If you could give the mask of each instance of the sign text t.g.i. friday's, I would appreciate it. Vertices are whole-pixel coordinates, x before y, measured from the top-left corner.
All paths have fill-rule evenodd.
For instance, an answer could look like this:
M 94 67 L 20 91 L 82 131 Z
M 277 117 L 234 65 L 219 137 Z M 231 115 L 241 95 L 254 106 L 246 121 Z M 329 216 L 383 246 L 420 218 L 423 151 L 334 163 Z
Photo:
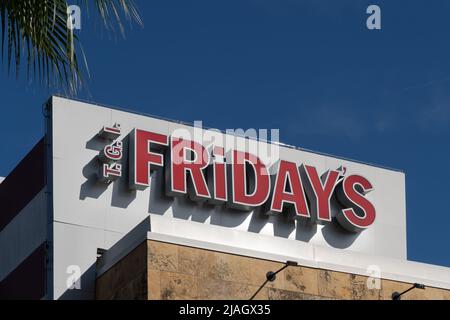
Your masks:
M 231 150 L 226 154 L 223 147 L 213 145 L 207 148 L 200 143 L 191 140 L 134 128 L 129 136 L 129 188 L 137 190 L 143 190 L 150 186 L 150 173 L 159 168 L 165 168 L 165 189 L 168 196 L 188 195 L 191 200 L 203 202 L 213 205 L 225 205 L 230 208 L 248 211 L 260 207 L 264 213 L 273 215 L 286 214 L 295 219 L 307 220 L 312 223 L 323 223 L 332 221 L 331 199 L 334 195 L 340 208 L 335 215 L 337 222 L 348 231 L 359 232 L 369 227 L 374 223 L 376 216 L 375 207 L 366 196 L 373 189 L 372 185 L 366 178 L 357 174 L 347 175 L 344 167 L 334 170 L 329 170 L 320 176 L 315 167 L 308 164 L 299 165 L 288 160 L 278 160 L 276 173 L 270 174 L 268 168 L 257 155 L 245 151 Z M 105 127 L 99 133 L 102 137 L 111 141 L 99 154 L 102 165 L 99 175 L 100 180 L 108 183 L 122 176 L 123 142 L 115 140 L 121 135 L 120 125 Z

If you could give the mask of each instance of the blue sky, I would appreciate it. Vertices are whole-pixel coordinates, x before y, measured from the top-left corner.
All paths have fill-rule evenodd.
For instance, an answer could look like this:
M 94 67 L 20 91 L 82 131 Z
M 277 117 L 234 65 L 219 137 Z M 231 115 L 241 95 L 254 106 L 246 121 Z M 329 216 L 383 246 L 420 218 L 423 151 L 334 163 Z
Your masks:
M 448 20 L 450 2 L 443 0 L 424 1 L 276 0 L 172 0 L 144 1 L 137 1 L 144 19 L 145 28 L 134 27 L 127 29 L 127 38 L 112 37 L 95 22 L 83 16 L 83 27 L 79 34 L 88 58 L 91 75 L 89 91 L 77 96 L 84 99 L 184 121 L 202 120 L 206 126 L 220 128 L 279 128 L 282 142 L 319 151 L 405 170 L 407 182 L 408 257 L 412 260 L 450 266 L 450 251 L 446 248 L 450 242 L 450 212 L 448 208 L 450 171 L 450 26 Z M 44 132 L 41 105 L 54 91 L 8 76 L 4 67 L 0 76 L 1 110 L 2 118 L 0 152 L 0 175 L 6 176 Z M 382 30 L 370 31 L 366 28 L 366 9 L 369 4 L 380 5 L 382 13 Z

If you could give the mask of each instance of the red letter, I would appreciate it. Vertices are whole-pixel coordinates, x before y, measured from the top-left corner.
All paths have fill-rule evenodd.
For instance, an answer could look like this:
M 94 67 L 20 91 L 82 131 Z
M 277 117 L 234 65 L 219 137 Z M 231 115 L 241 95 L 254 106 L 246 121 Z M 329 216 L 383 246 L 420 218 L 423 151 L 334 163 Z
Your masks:
M 208 166 L 208 186 L 211 191 L 213 195 L 211 199 L 208 202 L 219 205 L 227 201 L 227 187 L 226 166 L 226 162 L 224 156 L 224 150 L 222 147 L 214 146 L 212 154 L 214 158 L 212 166 Z
M 156 153 L 150 151 L 151 144 L 156 144 L 160 146 L 168 146 L 167 136 L 160 134 L 137 129 L 134 129 L 130 136 L 130 152 L 129 167 L 130 188 L 134 189 L 143 190 L 149 186 L 149 180 L 150 172 L 153 170 L 151 165 L 163 166 L 163 155 Z
M 209 164 L 209 155 L 206 149 L 199 143 L 192 141 L 175 138 L 172 137 L 171 142 L 171 157 L 170 172 L 166 171 L 170 174 L 170 188 L 168 194 L 171 195 L 187 193 L 187 172 L 191 173 L 189 183 L 190 183 L 189 194 L 193 200 L 202 200 L 209 199 L 210 195 L 203 171 Z M 190 150 L 193 158 L 192 160 L 186 150 Z
M 253 208 L 263 204 L 268 200 L 270 189 L 270 178 L 269 173 L 266 167 L 257 156 L 252 155 L 246 152 L 233 151 L 232 176 L 232 201 L 228 203 L 230 207 L 243 210 L 249 211 Z M 247 164 L 252 166 L 252 174 L 247 171 Z
M 339 183 L 337 190 L 337 197 L 339 201 L 345 208 L 337 215 L 338 222 L 346 229 L 353 232 L 361 231 L 367 228 L 374 223 L 376 216 L 376 211 L 372 203 L 363 196 L 373 189 L 373 188 L 371 183 L 364 177 L 357 175 L 351 175 L 344 178 L 343 182 Z
M 270 212 L 282 212 L 284 203 L 289 205 L 288 210 L 294 209 L 294 217 L 308 217 L 310 216 L 298 168 L 296 164 L 282 160 L 279 163 L 279 167 L 275 182 L 271 204 L 270 208 Z M 288 186 L 288 190 L 286 190 L 286 186 Z
M 322 221 L 331 221 L 330 200 L 340 173 L 333 170 L 327 171 L 323 184 L 317 172 L 316 168 L 311 166 L 302 165 L 300 170 L 304 173 L 305 179 L 305 189 L 311 205 L 311 211 L 313 214 L 313 218 Z

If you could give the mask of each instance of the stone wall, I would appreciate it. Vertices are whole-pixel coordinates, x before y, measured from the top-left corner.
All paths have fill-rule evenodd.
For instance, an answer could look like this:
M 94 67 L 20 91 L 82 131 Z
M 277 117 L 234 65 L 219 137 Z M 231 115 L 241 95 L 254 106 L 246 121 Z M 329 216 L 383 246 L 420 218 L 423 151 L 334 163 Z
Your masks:
M 241 299 L 249 299 L 258 289 L 265 280 L 267 271 L 275 271 L 282 267 L 282 263 L 189 247 L 149 240 L 138 247 L 105 273 L 97 279 L 97 299 Z M 368 289 L 366 284 L 368 278 L 364 276 L 299 266 L 287 268 L 278 274 L 276 281 L 267 283 L 255 298 L 259 300 L 302 299 L 312 300 L 323 299 L 391 299 L 392 291 L 402 292 L 413 284 L 381 279 L 381 289 Z M 402 299 L 450 299 L 450 290 L 427 287 L 425 290 L 415 289 L 404 295 Z
M 147 281 L 148 281 L 147 272 L 147 244 L 145 241 L 117 263 L 99 278 L 96 280 L 96 299 L 105 300 L 123 299 L 146 300 L 148 296 Z

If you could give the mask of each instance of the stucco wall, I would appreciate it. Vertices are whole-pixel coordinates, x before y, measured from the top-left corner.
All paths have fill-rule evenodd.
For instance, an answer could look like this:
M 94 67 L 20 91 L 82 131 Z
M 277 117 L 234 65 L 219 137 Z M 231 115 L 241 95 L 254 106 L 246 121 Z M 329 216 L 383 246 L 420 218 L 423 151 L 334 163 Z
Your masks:
M 97 279 L 96 290 L 97 299 L 249 299 L 265 280 L 265 276 L 268 271 L 275 271 L 283 266 L 282 263 L 224 253 L 149 240 L 140 245 L 119 262 Z M 380 289 L 370 289 L 366 286 L 368 277 L 339 272 L 298 266 L 288 268 L 278 274 L 275 281 L 266 285 L 259 293 L 255 299 L 391 299 L 392 291 L 402 292 L 413 284 L 381 279 Z M 428 287 L 424 290 L 415 289 L 404 295 L 402 299 L 450 299 L 450 290 Z

